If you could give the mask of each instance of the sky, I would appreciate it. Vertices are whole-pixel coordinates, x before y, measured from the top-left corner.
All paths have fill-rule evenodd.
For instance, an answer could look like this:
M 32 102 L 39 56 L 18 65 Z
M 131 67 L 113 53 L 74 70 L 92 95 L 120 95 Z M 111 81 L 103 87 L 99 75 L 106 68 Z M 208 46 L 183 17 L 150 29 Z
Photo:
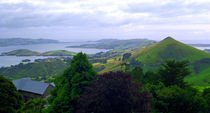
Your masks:
M 11 38 L 15 37 L 30 38 L 44 38 L 55 39 L 63 41 L 80 41 L 95 40 L 107 38 L 127 39 L 140 38 L 145 38 L 155 40 L 160 40 L 168 36 L 171 36 L 178 40 L 210 40 L 210 0 L 0 0 L 0 38 Z

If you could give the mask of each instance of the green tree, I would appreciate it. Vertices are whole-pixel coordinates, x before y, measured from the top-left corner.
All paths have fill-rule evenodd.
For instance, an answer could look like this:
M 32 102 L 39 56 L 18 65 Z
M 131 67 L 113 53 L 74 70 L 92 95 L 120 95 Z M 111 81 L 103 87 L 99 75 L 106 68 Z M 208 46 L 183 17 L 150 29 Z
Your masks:
M 48 112 L 53 113 L 75 113 L 75 110 L 78 109 L 78 100 L 81 94 L 83 94 L 84 90 L 85 87 L 93 83 L 94 79 L 94 76 L 96 73 L 91 65 L 88 60 L 86 54 L 80 53 L 78 53 L 71 61 L 70 65 L 64 72 L 61 76 L 55 79 L 55 87 L 53 91 L 49 100 L 50 105 L 48 109 Z
M 206 90 L 205 88 L 202 95 L 203 97 L 206 101 L 208 105 L 208 109 L 210 113 L 210 88 L 206 88 Z
M 16 90 L 16 88 L 12 82 L 4 77 L 5 76 L 0 75 L 0 113 L 15 113 L 17 109 L 19 109 L 23 103 L 23 98 L 21 94 Z
M 142 82 L 144 78 L 144 76 L 143 69 L 139 66 L 137 67 L 135 67 L 131 72 L 132 79 L 136 82 Z
M 38 98 L 34 98 L 36 99 L 32 99 L 26 102 L 21 108 L 21 109 L 18 110 L 18 113 L 42 113 L 42 111 L 44 107 L 47 103 L 46 100 L 45 100 Z
M 200 96 L 194 93 L 193 91 L 179 88 L 178 86 L 169 86 L 171 87 L 166 87 L 158 91 L 157 92 L 157 97 L 154 103 L 154 112 L 169 113 L 207 113 L 208 111 L 206 101 Z
M 185 87 L 186 83 L 184 82 L 184 78 L 190 74 L 191 73 L 188 67 L 188 63 L 186 61 L 182 61 L 168 60 L 169 61 L 165 61 L 167 62 L 161 66 L 163 67 L 159 70 L 159 73 L 161 81 L 162 82 L 164 83 L 166 87 L 174 85 L 176 85 L 180 87 Z

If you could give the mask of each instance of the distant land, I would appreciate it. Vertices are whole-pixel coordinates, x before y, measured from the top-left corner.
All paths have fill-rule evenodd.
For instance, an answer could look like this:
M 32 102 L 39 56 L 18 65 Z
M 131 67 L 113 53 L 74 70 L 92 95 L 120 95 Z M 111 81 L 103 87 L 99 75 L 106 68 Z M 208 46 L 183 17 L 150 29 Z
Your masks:
M 125 40 L 109 39 L 104 39 L 100 40 L 94 42 L 99 42 L 95 44 L 85 44 L 78 46 L 68 46 L 66 47 L 73 48 L 92 48 L 103 49 L 107 49 L 122 50 L 120 51 L 125 50 L 130 50 L 142 47 L 148 46 L 153 44 L 157 42 L 156 41 L 145 39 L 135 39 Z
M 40 44 L 55 43 L 59 43 L 59 41 L 50 39 L 36 39 L 22 38 L 2 38 L 4 39 L 0 39 L 0 47 L 8 46 L 23 45 Z
M 210 47 L 210 44 L 188 44 L 188 45 L 196 47 Z
M 40 52 L 33 51 L 26 49 L 16 49 L 18 50 L 14 50 L 9 52 L 5 52 L 0 55 L 3 56 L 72 56 L 77 54 L 74 52 L 69 51 L 65 50 L 55 50 L 49 51 L 42 53 L 38 53 Z

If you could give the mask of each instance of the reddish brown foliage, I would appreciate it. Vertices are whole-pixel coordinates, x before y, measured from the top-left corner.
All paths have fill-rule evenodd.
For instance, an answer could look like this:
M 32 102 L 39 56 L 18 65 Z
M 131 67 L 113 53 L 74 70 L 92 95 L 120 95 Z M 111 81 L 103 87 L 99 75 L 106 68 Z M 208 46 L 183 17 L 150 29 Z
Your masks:
M 86 90 L 85 94 L 82 95 L 79 102 L 80 102 L 80 110 L 78 110 L 78 113 L 146 113 L 150 111 L 150 106 L 149 106 L 151 99 L 148 92 L 142 91 L 141 91 L 140 87 L 141 89 L 142 84 L 138 83 L 132 81 L 130 74 L 125 73 L 121 72 L 111 72 L 101 75 L 97 75 L 96 77 L 97 81 L 91 86 L 87 87 Z

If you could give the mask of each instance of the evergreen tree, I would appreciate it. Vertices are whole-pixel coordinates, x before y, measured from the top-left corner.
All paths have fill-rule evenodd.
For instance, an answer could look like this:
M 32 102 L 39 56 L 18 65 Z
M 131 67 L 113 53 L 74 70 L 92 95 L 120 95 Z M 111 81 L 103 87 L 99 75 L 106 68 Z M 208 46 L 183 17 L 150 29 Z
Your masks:
M 71 61 L 70 65 L 64 72 L 60 77 L 56 78 L 55 83 L 55 87 L 53 91 L 49 100 L 50 105 L 48 109 L 48 112 L 53 113 L 75 113 L 76 108 L 77 110 L 78 100 L 81 94 L 83 94 L 84 90 L 85 87 L 93 83 L 94 79 L 94 76 L 96 73 L 91 65 L 88 60 L 86 54 L 80 53 L 78 53 Z
M 166 60 L 166 64 L 163 64 L 161 70 L 160 68 L 159 72 L 160 78 L 162 83 L 163 82 L 166 87 L 174 85 L 176 85 L 183 88 L 184 86 L 185 88 L 186 84 L 183 79 L 191 73 L 188 67 L 188 63 L 185 61 L 180 62 L 178 61 L 172 60 L 168 60 L 167 62 Z
M 17 109 L 19 109 L 23 103 L 23 98 L 21 94 L 17 91 L 15 85 L 9 80 L 4 77 L 5 76 L 0 75 L 0 113 L 15 113 Z

